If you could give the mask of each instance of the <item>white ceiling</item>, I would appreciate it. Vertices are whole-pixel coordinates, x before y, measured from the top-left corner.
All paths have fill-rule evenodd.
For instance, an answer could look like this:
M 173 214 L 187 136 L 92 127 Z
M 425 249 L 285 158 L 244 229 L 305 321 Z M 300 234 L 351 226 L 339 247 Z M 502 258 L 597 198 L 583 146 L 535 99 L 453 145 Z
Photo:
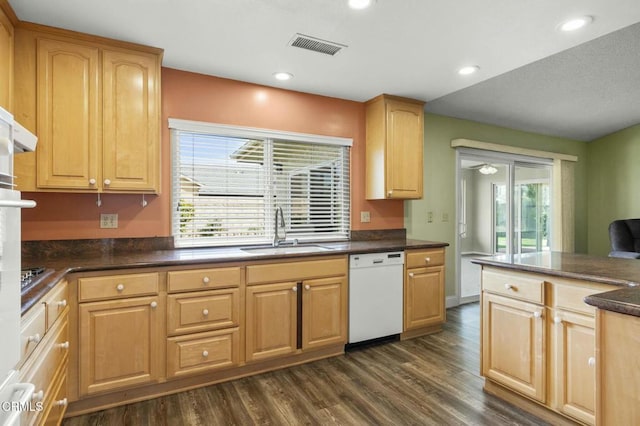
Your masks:
M 344 0 L 8 0 L 18 16 L 22 20 L 164 48 L 163 66 L 356 101 L 364 101 L 384 92 L 428 101 L 427 111 L 539 133 L 588 140 L 640 122 L 640 24 L 619 33 L 611 34 L 640 21 L 639 0 L 378 0 L 372 8 L 362 11 L 349 10 Z M 296 32 L 347 45 L 339 54 L 330 56 L 287 46 Z M 555 28 L 562 20 L 579 15 L 593 15 L 594 23 L 574 33 L 562 33 Z M 479 73 L 460 77 L 455 70 L 467 64 L 480 65 Z M 290 82 L 276 82 L 271 74 L 284 70 L 296 75 Z

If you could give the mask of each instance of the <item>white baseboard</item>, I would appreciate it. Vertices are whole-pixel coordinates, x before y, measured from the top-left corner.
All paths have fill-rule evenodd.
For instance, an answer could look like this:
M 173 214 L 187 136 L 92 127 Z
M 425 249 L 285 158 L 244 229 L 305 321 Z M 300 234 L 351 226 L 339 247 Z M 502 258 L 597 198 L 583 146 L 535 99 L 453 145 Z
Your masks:
M 453 307 L 455 307 L 459 305 L 459 300 L 457 296 L 447 296 L 445 301 L 445 305 L 447 309 Z

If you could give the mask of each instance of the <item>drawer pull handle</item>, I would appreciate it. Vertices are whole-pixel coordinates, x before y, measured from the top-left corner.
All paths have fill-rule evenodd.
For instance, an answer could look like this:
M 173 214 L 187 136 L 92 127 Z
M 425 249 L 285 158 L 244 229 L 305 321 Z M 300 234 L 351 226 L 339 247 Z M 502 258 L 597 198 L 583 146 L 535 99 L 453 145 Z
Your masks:
M 65 341 L 65 342 L 59 344 L 59 348 L 64 349 L 69 349 L 69 341 Z
M 207 352 L 206 350 L 202 352 L 202 356 L 205 358 L 207 358 L 209 354 L 208 351 Z
M 539 317 L 540 319 L 542 317 L 542 313 L 537 311 L 533 313 L 533 316 L 538 319 Z
M 293 286 L 292 289 L 292 291 L 297 292 L 298 289 L 297 286 Z
M 305 290 L 310 290 L 310 285 L 306 284 L 308 285 L 305 285 Z
M 505 284 L 504 286 L 506 290 L 511 290 L 515 291 L 515 287 L 513 285 L 509 284 Z
M 35 392 L 32 396 L 32 401 L 43 401 L 44 397 L 44 392 L 45 391 L 41 390 L 37 392 Z
M 155 309 L 157 307 L 157 303 L 156 301 L 152 301 L 150 304 L 151 308 Z
M 202 281 L 204 284 L 208 284 L 210 282 L 210 278 L 208 276 L 204 276 L 206 277 L 203 277 Z
M 64 300 L 63 300 L 56 302 L 56 305 L 61 308 L 63 308 L 67 306 L 67 302 L 65 298 Z
M 208 309 L 204 309 L 202 312 L 203 316 L 208 316 L 209 314 L 209 313 Z
M 416 275 L 412 272 L 407 275 L 411 278 L 412 278 Z
M 556 316 L 555 318 L 554 316 L 553 322 L 556 324 L 561 324 L 562 322 L 562 318 L 558 316 Z
M 61 406 L 63 407 L 68 405 L 68 401 L 67 398 L 64 398 L 62 399 L 54 402 L 55 407 L 56 406 Z
M 427 264 L 430 263 L 431 259 L 430 257 L 426 257 L 425 260 L 425 261 Z
M 595 366 L 596 362 L 596 361 L 595 357 L 589 357 L 588 360 L 588 365 L 591 366 Z
M 35 333 L 37 334 L 28 337 L 28 342 L 39 343 L 41 340 L 41 336 L 39 333 Z
M 124 290 L 124 286 L 123 284 L 119 284 L 116 286 L 116 290 L 119 292 L 122 292 Z

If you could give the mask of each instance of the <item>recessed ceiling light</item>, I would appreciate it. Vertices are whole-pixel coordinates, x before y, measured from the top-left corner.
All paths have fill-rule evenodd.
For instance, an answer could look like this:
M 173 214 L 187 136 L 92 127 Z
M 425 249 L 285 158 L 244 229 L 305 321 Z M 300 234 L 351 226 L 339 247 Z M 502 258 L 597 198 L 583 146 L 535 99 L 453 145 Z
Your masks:
M 559 30 L 567 32 L 574 31 L 585 26 L 593 21 L 593 17 L 589 16 L 582 16 L 582 17 L 571 19 L 566 21 L 559 25 Z
M 358 10 L 365 9 L 369 7 L 373 4 L 374 0 L 348 0 L 348 4 L 350 8 Z
M 289 80 L 293 78 L 293 74 L 286 72 L 277 72 L 272 75 L 276 78 L 276 79 L 281 81 L 285 81 Z
M 474 73 L 478 71 L 479 70 L 479 66 L 474 65 L 472 66 L 467 66 L 463 67 L 458 70 L 458 74 L 463 75 L 469 75 Z

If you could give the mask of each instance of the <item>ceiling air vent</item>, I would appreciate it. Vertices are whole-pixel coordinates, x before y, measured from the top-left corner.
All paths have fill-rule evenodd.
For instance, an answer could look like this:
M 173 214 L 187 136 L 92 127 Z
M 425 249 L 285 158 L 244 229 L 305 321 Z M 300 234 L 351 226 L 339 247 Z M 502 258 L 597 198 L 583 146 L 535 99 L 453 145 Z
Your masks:
M 338 53 L 341 49 L 348 47 L 349 46 L 301 34 L 295 34 L 289 44 L 289 45 L 300 48 L 333 56 Z

